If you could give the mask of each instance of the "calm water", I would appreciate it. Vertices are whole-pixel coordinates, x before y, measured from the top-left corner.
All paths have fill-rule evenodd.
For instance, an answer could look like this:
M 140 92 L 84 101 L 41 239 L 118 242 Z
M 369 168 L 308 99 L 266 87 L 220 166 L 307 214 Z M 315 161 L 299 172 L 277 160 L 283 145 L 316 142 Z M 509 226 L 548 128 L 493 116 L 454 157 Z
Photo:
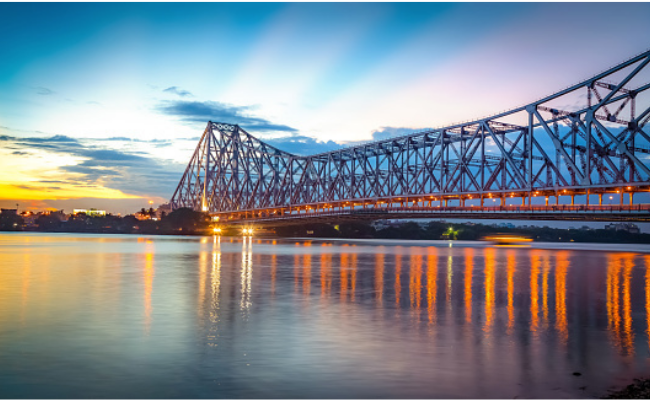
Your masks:
M 611 386 L 627 383 L 631 377 L 650 375 L 650 253 L 602 251 L 603 245 L 583 245 L 582 250 L 484 246 L 480 244 L 373 241 L 279 241 L 251 239 L 17 233 L 0 235 L 0 397 L 120 397 L 337 398 L 572 397 L 600 396 Z M 646 251 L 648 246 L 628 246 Z

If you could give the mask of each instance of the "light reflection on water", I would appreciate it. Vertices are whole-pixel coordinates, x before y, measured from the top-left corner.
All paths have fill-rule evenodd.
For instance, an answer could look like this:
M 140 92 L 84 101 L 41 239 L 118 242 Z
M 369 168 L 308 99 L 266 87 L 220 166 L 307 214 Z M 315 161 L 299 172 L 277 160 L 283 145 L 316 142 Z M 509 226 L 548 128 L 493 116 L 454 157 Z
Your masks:
M 610 387 L 650 372 L 650 256 L 631 252 L 604 252 L 595 244 L 590 251 L 580 250 L 436 244 L 432 245 L 396 245 L 389 241 L 292 241 L 211 237 L 145 237 L 110 235 L 0 234 L 0 397 L 315 397 L 473 397 L 599 397 Z

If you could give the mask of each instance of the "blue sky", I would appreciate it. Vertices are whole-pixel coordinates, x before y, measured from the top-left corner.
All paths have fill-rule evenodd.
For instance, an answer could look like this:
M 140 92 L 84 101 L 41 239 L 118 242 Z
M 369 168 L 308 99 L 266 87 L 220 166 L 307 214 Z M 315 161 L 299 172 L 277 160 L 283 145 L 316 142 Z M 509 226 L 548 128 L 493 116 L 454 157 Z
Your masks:
M 650 3 L 573 3 L 456 3 L 362 4 L 262 3 L 109 3 L 105 4 L 55 3 L 0 3 L 0 130 L 4 195 L 0 197 L 2 207 L 18 202 L 31 207 L 104 207 L 122 213 L 169 198 L 208 119 L 234 123 L 286 150 L 301 153 L 321 152 L 349 142 L 362 141 L 478 117 L 526 103 L 586 78 L 650 47 Z

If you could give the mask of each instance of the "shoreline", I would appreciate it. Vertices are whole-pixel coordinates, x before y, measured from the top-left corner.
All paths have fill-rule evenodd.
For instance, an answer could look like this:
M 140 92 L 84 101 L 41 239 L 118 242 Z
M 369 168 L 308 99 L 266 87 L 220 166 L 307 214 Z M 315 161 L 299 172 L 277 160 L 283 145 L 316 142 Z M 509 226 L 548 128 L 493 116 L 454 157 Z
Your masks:
M 253 235 L 253 239 L 266 240 L 273 240 L 331 242 L 353 243 L 372 246 L 391 245 L 397 246 L 404 245 L 425 247 L 429 246 L 438 247 L 471 247 L 480 248 L 495 247 L 511 249 L 526 249 L 582 251 L 627 252 L 650 254 L 650 244 L 636 243 L 613 243 L 591 242 L 556 242 L 534 241 L 524 245 L 500 245 L 490 241 L 474 240 L 446 240 L 412 239 L 372 238 L 346 238 L 264 235 Z M 187 238 L 211 237 L 216 235 L 208 233 L 204 234 L 196 233 L 189 234 L 163 233 L 131 233 L 109 232 L 54 232 L 29 230 L 31 231 L 0 231 L 0 234 L 6 233 L 17 234 L 61 234 L 84 235 L 109 235 L 142 236 L 172 237 Z M 244 236 L 238 235 L 219 235 L 217 236 L 239 238 Z M 599 248 L 593 248 L 596 244 Z

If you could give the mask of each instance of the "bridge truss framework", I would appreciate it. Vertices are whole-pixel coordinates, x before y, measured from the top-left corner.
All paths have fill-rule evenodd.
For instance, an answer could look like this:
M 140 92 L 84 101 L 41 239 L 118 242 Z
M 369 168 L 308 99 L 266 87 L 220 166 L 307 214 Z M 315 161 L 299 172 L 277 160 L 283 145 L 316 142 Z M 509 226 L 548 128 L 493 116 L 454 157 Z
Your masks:
M 604 193 L 617 192 L 622 205 L 625 191 L 632 205 L 633 194 L 650 189 L 650 84 L 646 79 L 650 74 L 650 50 L 585 81 L 527 105 L 486 118 L 309 156 L 299 156 L 278 149 L 256 138 L 237 125 L 209 122 L 171 200 L 172 208 L 187 207 L 208 212 L 223 222 L 280 219 L 309 214 L 324 216 L 334 211 L 366 209 L 392 209 L 397 205 L 401 207 L 449 207 L 449 200 L 462 209 L 468 200 L 479 203 L 475 207 L 493 206 L 498 198 L 500 206 L 506 206 L 508 198 L 520 198 L 519 212 L 534 208 L 532 198 L 555 196 L 570 195 L 572 207 L 575 195 L 587 195 L 585 206 L 590 207 L 589 194 L 599 194 L 599 207 Z

